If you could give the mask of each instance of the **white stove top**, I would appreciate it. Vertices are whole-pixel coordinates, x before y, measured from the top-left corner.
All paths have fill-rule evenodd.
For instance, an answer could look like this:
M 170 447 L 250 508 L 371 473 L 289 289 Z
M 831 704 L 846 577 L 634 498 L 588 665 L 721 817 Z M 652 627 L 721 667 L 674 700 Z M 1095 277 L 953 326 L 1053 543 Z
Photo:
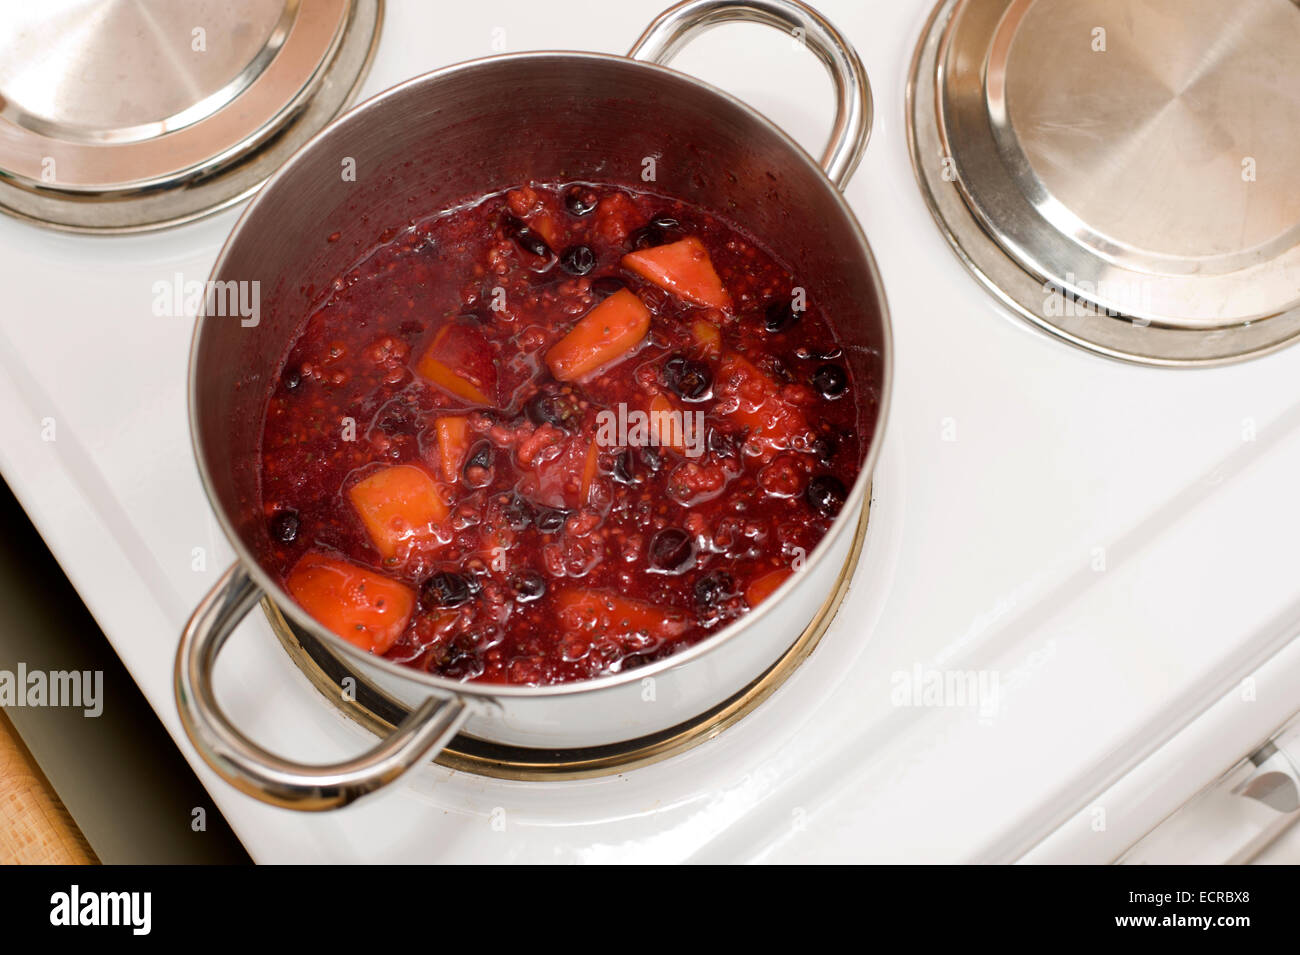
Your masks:
M 928 215 L 909 166 L 902 110 L 908 62 L 930 4 L 822 0 L 817 6 L 855 42 L 872 80 L 878 116 L 872 142 L 848 194 L 878 256 L 896 326 L 897 382 L 866 547 L 847 601 L 815 654 L 771 700 L 719 738 L 673 760 L 606 780 L 506 783 L 427 766 L 348 810 L 314 816 L 270 808 L 238 793 L 206 770 L 181 730 L 172 699 L 172 660 L 182 624 L 233 557 L 210 515 L 189 451 L 184 379 L 192 320 L 152 315 L 154 282 L 205 278 L 236 212 L 153 236 L 90 239 L 1 220 L 0 403 L 0 468 L 130 670 L 257 861 L 378 861 L 1110 860 L 1300 708 L 1300 585 L 1294 553 L 1299 536 L 1300 348 L 1235 367 L 1177 372 L 1122 365 L 1073 350 L 1003 313 L 963 270 Z M 624 52 L 665 1 L 538 3 L 508 0 L 450 7 L 390 0 L 382 42 L 364 96 L 433 67 L 506 49 L 569 48 Z M 223 652 L 216 682 L 230 717 L 260 744 L 298 759 L 331 759 L 363 749 L 369 737 L 316 695 L 256 614 Z M 829 83 L 811 57 L 784 37 L 749 26 L 720 28 L 685 51 L 674 65 L 751 101 L 816 152 L 830 123 Z M 997 709 L 895 705 L 899 682 L 919 671 L 996 671 Z M 1255 670 L 1251 693 L 1236 687 Z

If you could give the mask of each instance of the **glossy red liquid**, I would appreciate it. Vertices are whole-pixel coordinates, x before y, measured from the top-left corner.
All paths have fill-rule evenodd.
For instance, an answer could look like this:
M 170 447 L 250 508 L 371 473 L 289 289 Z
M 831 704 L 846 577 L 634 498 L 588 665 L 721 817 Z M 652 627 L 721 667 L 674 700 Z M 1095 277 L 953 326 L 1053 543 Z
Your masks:
M 263 438 L 262 492 L 272 542 L 267 561 L 318 617 L 346 638 L 409 665 L 457 679 L 539 685 L 586 679 L 643 664 L 697 642 L 748 611 L 806 559 L 829 528 L 872 435 L 862 427 L 862 383 L 852 380 L 831 329 L 810 298 L 802 311 L 797 279 L 749 238 L 700 208 L 611 186 L 533 186 L 491 196 L 420 223 L 370 252 L 308 319 L 269 398 Z M 609 295 L 615 277 L 649 310 L 649 330 L 600 371 L 569 381 L 557 342 Z M 626 267 L 622 256 L 637 249 L 670 246 L 696 237 L 722 286 L 711 292 L 654 284 Z M 305 555 L 334 557 L 377 572 L 400 585 L 355 625 L 352 602 L 370 600 L 364 579 L 353 580 L 345 604 L 319 613 L 310 601 L 338 601 L 327 574 L 290 573 Z M 703 428 L 678 447 L 630 447 L 616 425 L 635 411 L 702 412 Z M 694 242 L 675 247 L 692 270 Z M 594 333 L 617 333 L 601 318 Z M 383 471 L 400 463 L 420 470 Z

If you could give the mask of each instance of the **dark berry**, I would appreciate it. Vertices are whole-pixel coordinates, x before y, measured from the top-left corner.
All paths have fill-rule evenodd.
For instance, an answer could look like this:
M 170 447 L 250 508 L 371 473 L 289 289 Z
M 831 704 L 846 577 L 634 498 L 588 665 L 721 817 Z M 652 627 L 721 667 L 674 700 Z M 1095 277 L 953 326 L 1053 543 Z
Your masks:
M 824 433 L 813 440 L 811 448 L 813 454 L 823 463 L 829 463 L 834 456 L 838 449 L 838 441 L 832 436 Z
M 295 510 L 285 509 L 275 513 L 270 522 L 270 534 L 273 540 L 287 544 L 295 541 L 299 531 L 299 516 Z
M 538 513 L 535 519 L 535 523 L 538 530 L 547 534 L 558 532 L 564 525 L 568 515 L 565 510 L 554 508 L 542 508 Z
M 666 386 L 686 402 L 696 402 L 706 400 L 711 396 L 713 377 L 708 365 L 699 361 L 689 360 L 679 356 L 674 356 L 665 364 L 662 377 Z
M 835 399 L 844 394 L 848 387 L 848 379 L 847 374 L 841 366 L 833 364 L 825 364 L 818 367 L 811 377 L 811 383 L 815 390 L 827 399 Z
M 467 474 L 474 469 L 488 470 L 492 467 L 494 458 L 493 448 L 490 442 L 486 440 L 481 440 L 472 447 L 463 470 Z
M 844 485 L 835 477 L 828 475 L 819 475 L 810 481 L 806 491 L 806 498 L 810 506 L 818 512 L 827 516 L 833 516 L 838 513 L 845 501 L 847 495 Z
M 663 215 L 659 215 L 652 218 L 647 225 L 633 232 L 629 238 L 632 249 L 637 250 L 662 245 L 677 239 L 680 234 L 680 222 L 674 218 Z
M 734 582 L 729 574 L 719 571 L 715 571 L 704 575 L 696 581 L 693 589 L 695 600 L 701 607 L 710 608 L 731 596 L 735 593 Z
M 525 415 L 535 425 L 548 424 L 568 430 L 577 416 L 577 409 L 573 401 L 566 396 L 544 392 L 540 392 L 529 400 L 525 407 Z
M 588 187 L 575 185 L 567 189 L 564 195 L 564 202 L 566 210 L 571 214 L 577 217 L 584 217 L 594 211 L 599 203 L 595 191 Z
M 506 216 L 503 225 L 505 234 L 515 242 L 519 247 L 532 254 L 541 257 L 549 257 L 552 253 L 546 242 L 541 236 L 520 220 L 512 216 Z
M 425 609 L 450 608 L 462 605 L 472 597 L 472 590 L 470 580 L 461 574 L 453 572 L 438 572 L 424 581 L 420 590 L 420 602 Z
M 566 271 L 576 276 L 586 275 L 594 269 L 597 263 L 596 255 L 589 246 L 582 245 L 576 245 L 565 249 L 562 253 L 560 259 L 561 267 Z
M 792 299 L 779 299 L 768 306 L 765 315 L 764 326 L 767 332 L 775 334 L 785 332 L 796 324 L 799 319 L 799 313 L 794 309 Z
M 293 391 L 297 389 L 301 383 L 301 376 L 298 370 L 287 370 L 283 377 L 283 383 L 286 390 Z
M 627 485 L 635 484 L 639 482 L 637 474 L 636 462 L 630 450 L 624 449 L 615 458 L 611 475 L 617 483 Z
M 465 633 L 446 644 L 434 659 L 439 675 L 458 680 L 471 680 L 481 675 L 485 668 L 476 645 L 479 639 L 479 635 L 472 633 Z
M 657 230 L 650 227 L 644 227 L 633 232 L 628 239 L 633 250 L 640 250 L 662 244 L 662 234 Z
M 516 594 L 516 600 L 520 603 L 527 603 L 537 600 L 545 594 L 547 588 L 545 578 L 539 573 L 532 570 L 525 570 L 514 576 L 510 582 Z
M 740 439 L 734 434 L 711 426 L 707 435 L 707 446 L 709 451 L 714 453 L 721 457 L 728 458 L 737 456 L 740 446 Z
M 695 545 L 693 539 L 685 530 L 678 528 L 667 528 L 657 533 L 651 541 L 649 547 L 649 561 L 653 571 L 666 574 L 679 574 L 694 566 L 695 558 Z

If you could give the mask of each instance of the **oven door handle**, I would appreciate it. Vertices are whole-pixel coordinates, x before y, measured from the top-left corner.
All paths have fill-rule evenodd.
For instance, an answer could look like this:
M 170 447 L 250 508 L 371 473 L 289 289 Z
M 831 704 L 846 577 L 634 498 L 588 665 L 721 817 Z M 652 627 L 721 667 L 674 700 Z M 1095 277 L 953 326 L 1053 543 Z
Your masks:
M 632 58 L 665 66 L 690 39 L 710 28 L 726 22 L 761 23 L 787 32 L 795 41 L 807 46 L 826 67 L 834 85 L 836 111 L 828 144 L 819 163 L 829 179 L 843 192 L 865 151 L 873 123 L 873 103 L 868 76 L 853 45 L 818 12 L 798 0 L 685 0 L 657 16 L 627 54 Z
M 343 806 L 388 784 L 443 746 L 456 734 L 468 715 L 466 702 L 458 697 L 430 697 L 410 713 L 385 740 L 357 757 L 333 764 L 313 765 L 295 763 L 271 753 L 249 740 L 229 721 L 216 700 L 212 678 L 217 656 L 239 623 L 261 599 L 263 593 L 238 561 L 202 600 L 184 629 L 176 657 L 174 684 L 178 707 L 184 729 L 206 763 L 238 790 L 275 806 L 315 812 Z

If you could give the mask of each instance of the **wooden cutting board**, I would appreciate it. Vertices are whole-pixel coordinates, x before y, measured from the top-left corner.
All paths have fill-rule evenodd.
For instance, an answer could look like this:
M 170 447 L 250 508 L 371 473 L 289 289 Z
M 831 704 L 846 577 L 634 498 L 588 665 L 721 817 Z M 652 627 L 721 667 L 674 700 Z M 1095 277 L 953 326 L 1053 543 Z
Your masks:
M 22 742 L 8 718 L 0 712 L 0 864 L 95 864 L 97 860 L 83 836 Z

